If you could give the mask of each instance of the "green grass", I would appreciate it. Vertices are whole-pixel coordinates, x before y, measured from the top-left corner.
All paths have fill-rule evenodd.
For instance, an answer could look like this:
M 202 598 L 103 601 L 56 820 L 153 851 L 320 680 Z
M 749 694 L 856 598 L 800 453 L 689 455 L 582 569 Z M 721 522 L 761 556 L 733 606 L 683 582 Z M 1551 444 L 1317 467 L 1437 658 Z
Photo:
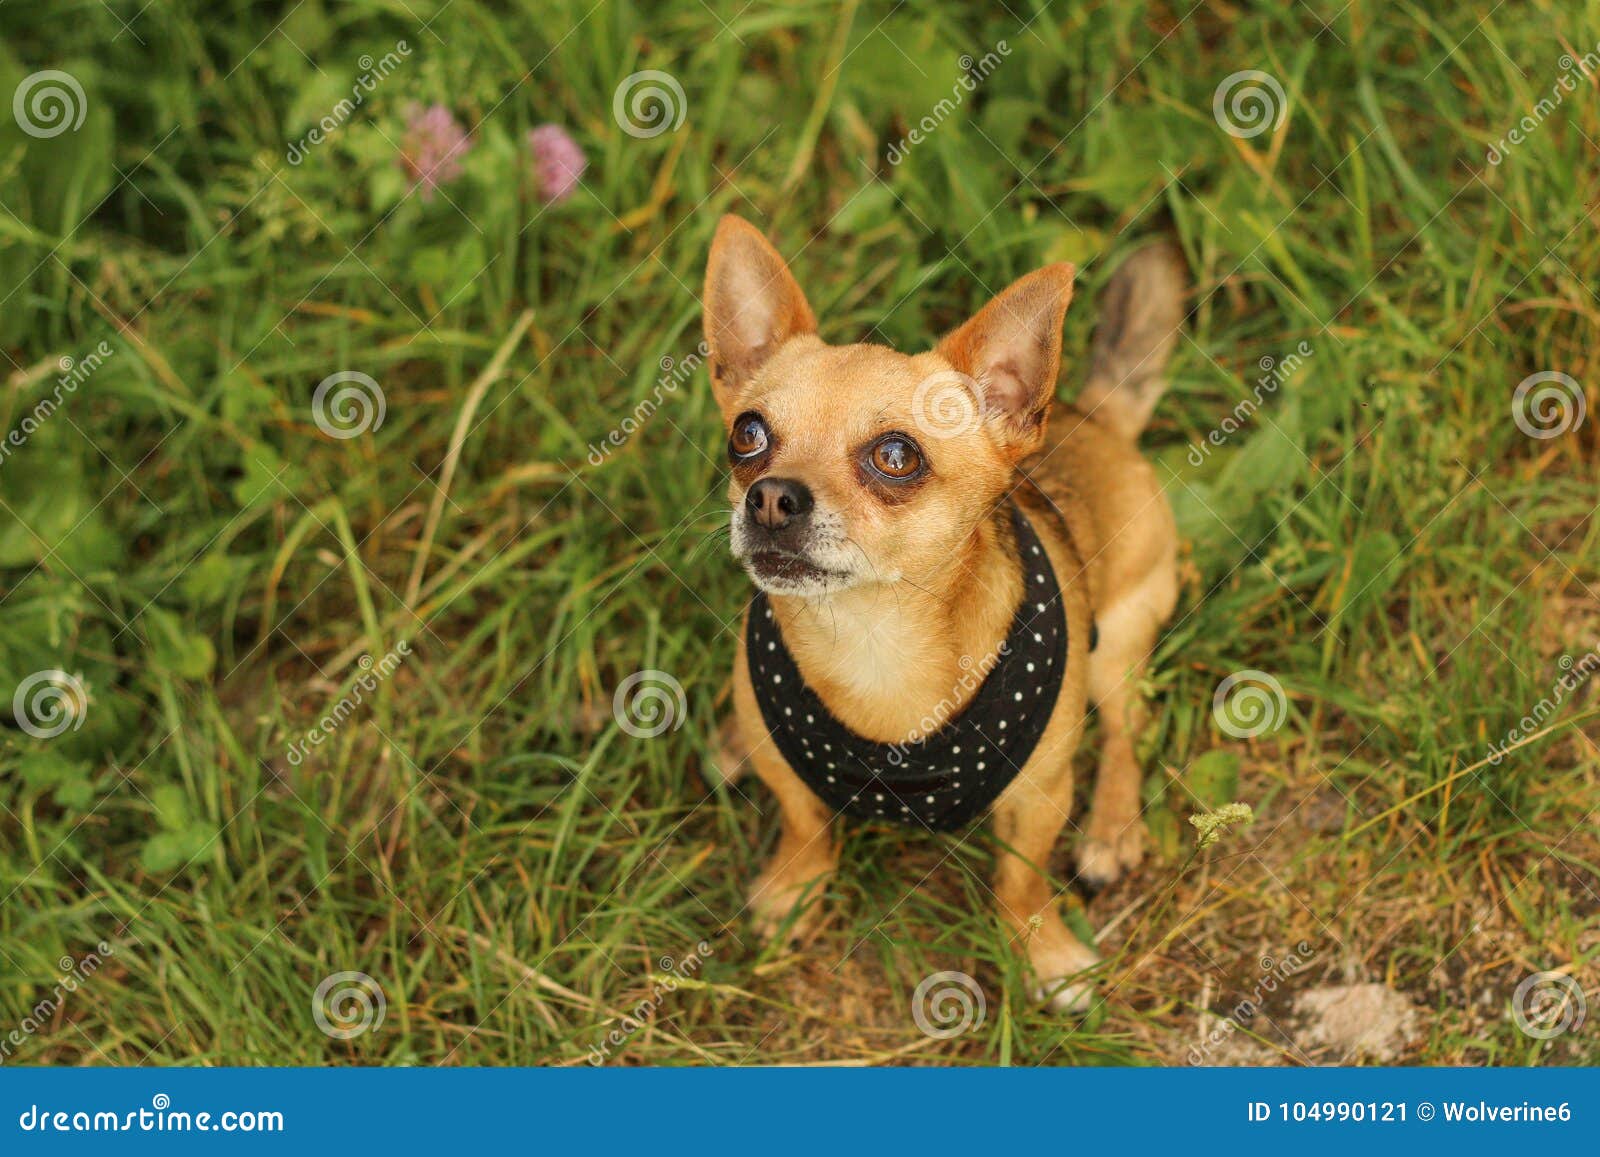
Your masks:
M 46 140 L 0 124 L 0 425 L 14 432 L 59 377 L 58 359 L 114 351 L 0 467 L 0 693 L 49 668 L 81 675 L 92 698 L 78 728 L 46 740 L 8 729 L 0 746 L 0 1040 L 51 993 L 60 965 L 107 941 L 115 955 L 4 1058 L 14 1063 L 582 1064 L 664 967 L 707 943 L 712 953 L 613 1054 L 611 1063 L 1182 1063 L 1210 1010 L 1228 1011 L 1257 983 L 1261 959 L 1306 941 L 1314 957 L 1289 987 L 1375 980 L 1403 992 L 1422 1014 L 1407 1062 L 1524 1064 L 1600 1060 L 1592 1030 L 1538 1043 L 1512 1027 L 1511 991 L 1531 971 L 1569 968 L 1593 992 L 1600 865 L 1594 822 L 1597 729 L 1574 694 L 1554 717 L 1571 723 L 1489 765 L 1484 754 L 1599 637 L 1595 420 L 1555 439 L 1529 439 L 1511 420 L 1511 392 L 1529 373 L 1562 370 L 1596 393 L 1594 173 L 1600 117 L 1589 78 L 1496 166 L 1485 155 L 1600 38 L 1600 3 L 1339 5 L 955 5 L 420 1 L 93 3 L 0 7 L 0 98 L 42 68 L 68 71 L 87 96 L 82 126 Z M 1149 821 L 1160 855 L 1086 906 L 1055 861 L 1074 926 L 1108 933 L 1105 1002 L 1081 1024 L 1039 1011 L 988 906 L 990 843 L 852 826 L 822 933 L 798 951 L 759 947 L 741 918 L 742 894 L 776 835 L 775 807 L 758 783 L 710 793 L 699 771 L 722 711 L 745 579 L 726 555 L 720 423 L 699 373 L 597 467 L 587 457 L 698 343 L 698 285 L 716 216 L 731 209 L 761 224 L 791 259 L 831 338 L 922 348 L 1010 278 L 1052 258 L 1081 264 L 1062 393 L 1075 387 L 1099 289 L 1119 258 L 1151 235 L 1177 236 L 1199 287 L 1171 392 L 1147 437 L 1185 531 L 1185 597 L 1152 667 Z M 445 102 L 475 135 L 463 174 L 430 203 L 408 193 L 395 159 L 408 102 Z M 550 209 L 530 196 L 521 139 L 545 120 L 567 125 L 591 160 L 579 195 Z M 970 972 L 986 994 L 983 1026 L 947 1042 L 924 1037 L 911 1019 L 912 988 L 940 968 Z M 1283 726 L 1249 741 L 1223 734 L 1210 708 L 1218 681 L 1243 668 L 1269 672 L 1288 697 Z M 339 369 L 370 374 L 385 393 L 383 425 L 341 441 L 312 423 L 312 391 Z M 669 71 L 687 95 L 682 127 L 641 140 L 612 118 L 613 91 L 640 69 Z M 332 1040 L 311 1016 L 317 983 L 347 969 L 373 976 L 388 1002 L 379 1030 Z M 678 729 L 640 740 L 613 722 L 614 689 L 642 668 L 671 673 L 687 698 Z M 1212 117 L 1218 84 L 1245 68 L 1271 73 L 1287 96 L 1278 130 L 1235 140 Z M 299 165 L 285 152 L 401 39 L 411 54 Z M 1300 341 L 1313 352 L 1202 467 L 1185 457 Z M 883 155 L 1003 38 L 1004 62 L 895 167 Z M 413 653 L 298 764 L 287 751 L 401 640 Z M 1260 819 L 1196 858 L 1186 813 L 1236 796 Z

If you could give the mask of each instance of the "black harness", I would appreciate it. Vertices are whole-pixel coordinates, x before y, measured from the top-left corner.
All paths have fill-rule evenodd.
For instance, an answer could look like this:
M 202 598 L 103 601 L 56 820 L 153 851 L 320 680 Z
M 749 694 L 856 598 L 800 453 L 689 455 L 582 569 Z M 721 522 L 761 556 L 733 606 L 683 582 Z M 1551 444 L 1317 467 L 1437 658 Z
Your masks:
M 751 604 L 746 631 L 747 656 L 757 703 L 776 746 L 801 779 L 834 811 L 869 820 L 888 820 L 943 831 L 958 829 L 984 813 L 1026 763 L 1047 726 L 1060 689 L 1066 662 L 1068 630 L 1059 585 L 1045 550 L 1028 518 L 1013 504 L 1012 519 L 1017 556 L 1024 580 L 1024 596 L 994 663 L 984 671 L 971 659 L 962 659 L 963 677 L 982 684 L 959 715 L 948 719 L 926 718 L 920 731 L 899 744 L 883 744 L 857 735 L 832 715 L 802 677 L 784 641 L 765 594 L 759 592 Z

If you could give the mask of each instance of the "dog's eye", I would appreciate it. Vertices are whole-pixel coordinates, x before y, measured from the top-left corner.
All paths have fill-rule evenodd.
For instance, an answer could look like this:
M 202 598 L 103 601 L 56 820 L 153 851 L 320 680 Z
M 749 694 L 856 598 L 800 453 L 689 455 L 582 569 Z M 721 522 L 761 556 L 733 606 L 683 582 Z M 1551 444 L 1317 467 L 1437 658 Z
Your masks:
M 922 467 L 922 456 L 916 445 L 906 435 L 890 434 L 876 442 L 870 452 L 870 463 L 877 472 L 891 479 L 906 479 L 917 473 Z
M 767 426 L 760 416 L 752 412 L 748 412 L 739 416 L 733 424 L 729 442 L 729 452 L 731 457 L 742 460 L 756 457 L 765 452 L 769 445 L 769 436 Z

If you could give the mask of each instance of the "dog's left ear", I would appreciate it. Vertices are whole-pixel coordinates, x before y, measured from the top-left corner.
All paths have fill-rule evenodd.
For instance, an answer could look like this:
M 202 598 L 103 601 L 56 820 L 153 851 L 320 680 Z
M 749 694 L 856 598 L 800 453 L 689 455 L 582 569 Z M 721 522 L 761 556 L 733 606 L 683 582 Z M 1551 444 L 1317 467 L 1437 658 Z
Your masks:
M 731 213 L 720 219 L 711 248 L 705 281 L 703 326 L 710 357 L 710 371 L 717 402 L 727 412 L 742 385 L 790 338 L 816 332 L 816 319 L 805 297 L 780 254 L 754 225 Z
M 1022 458 L 1042 445 L 1047 414 L 1054 395 L 1060 364 L 1063 319 L 1073 293 L 1075 270 L 1071 264 L 1055 263 L 1025 275 L 995 297 L 972 318 L 941 340 L 935 351 L 977 383 L 987 423 L 1014 458 Z

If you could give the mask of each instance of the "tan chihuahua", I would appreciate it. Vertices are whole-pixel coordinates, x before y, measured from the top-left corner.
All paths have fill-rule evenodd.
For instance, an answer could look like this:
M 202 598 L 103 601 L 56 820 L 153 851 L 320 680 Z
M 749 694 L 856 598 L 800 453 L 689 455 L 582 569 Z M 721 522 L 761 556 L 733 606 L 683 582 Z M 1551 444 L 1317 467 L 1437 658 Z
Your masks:
M 1178 597 L 1176 529 L 1167 499 L 1135 442 L 1166 386 L 1164 371 L 1183 319 L 1181 262 L 1170 246 L 1136 252 L 1112 277 L 1084 388 L 1073 406 L 1055 405 L 1063 318 L 1073 292 L 1074 268 L 1054 263 L 1019 279 L 928 352 L 908 356 L 879 345 L 823 343 L 811 307 L 777 251 L 748 221 L 725 215 L 711 247 L 703 306 L 713 388 L 729 431 L 733 551 L 759 587 L 735 658 L 734 705 L 715 770 L 729 780 L 751 764 L 783 809 L 778 849 L 749 894 L 762 933 L 809 928 L 816 908 L 795 912 L 838 864 L 832 821 L 841 812 L 951 831 L 987 813 L 1002 846 L 993 884 L 999 914 L 1025 947 L 1041 996 L 1059 1008 L 1083 1008 L 1092 990 L 1079 975 L 1098 960 L 1061 922 L 1045 872 L 1073 802 L 1072 763 L 1090 701 L 1099 709 L 1104 742 L 1089 816 L 1076 850 L 1080 876 L 1097 887 L 1114 881 L 1144 854 L 1136 741 L 1147 719 L 1139 681 L 1154 644 Z

